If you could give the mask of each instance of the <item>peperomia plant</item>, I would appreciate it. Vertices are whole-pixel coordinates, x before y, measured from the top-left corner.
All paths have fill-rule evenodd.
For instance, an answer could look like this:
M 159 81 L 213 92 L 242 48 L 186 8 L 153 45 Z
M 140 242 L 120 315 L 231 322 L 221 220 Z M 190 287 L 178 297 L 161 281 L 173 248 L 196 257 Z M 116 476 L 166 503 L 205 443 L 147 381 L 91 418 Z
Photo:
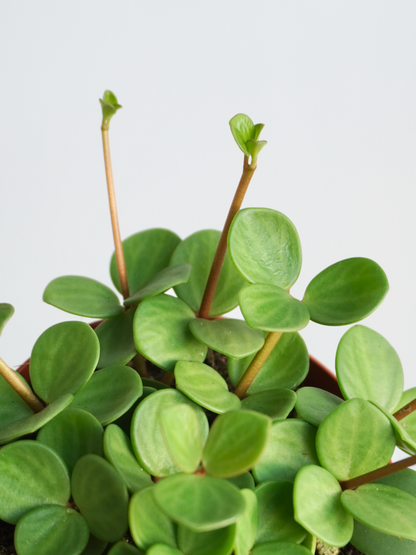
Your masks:
M 244 156 L 242 176 L 222 232 L 202 230 L 183 240 L 167 229 L 149 229 L 120 241 L 109 147 L 109 124 L 120 105 L 109 90 L 101 100 L 103 145 L 115 247 L 109 270 L 117 293 L 88 277 L 66 276 L 55 279 L 45 288 L 44 301 L 69 313 L 100 320 L 91 324 L 73 321 L 56 324 L 40 335 L 31 352 L 29 371 L 15 372 L 0 358 L 0 520 L 15 526 L 15 547 L 18 555 L 140 555 L 305 555 L 315 552 L 317 540 L 338 548 L 351 542 L 367 555 L 416 555 L 416 472 L 405 468 L 416 463 L 416 389 L 403 392 L 403 371 L 395 350 L 381 335 L 361 325 L 350 327 L 341 340 L 336 355 L 336 372 L 342 397 L 303 384 L 309 369 L 309 354 L 299 333 L 311 320 L 323 325 L 345 325 L 358 322 L 375 310 L 389 290 L 384 270 L 367 258 L 353 258 L 335 263 L 312 279 L 301 301 L 289 294 L 301 271 L 301 244 L 295 227 L 285 215 L 268 208 L 240 208 L 257 165 L 258 155 L 267 142 L 258 139 L 263 128 L 241 113 L 230 120 L 231 131 Z M 0 331 L 13 313 L 12 306 L 0 303 Z M 389 464 L 395 446 L 411 456 L 398 463 Z M 222 317 L 239 305 L 244 320 Z

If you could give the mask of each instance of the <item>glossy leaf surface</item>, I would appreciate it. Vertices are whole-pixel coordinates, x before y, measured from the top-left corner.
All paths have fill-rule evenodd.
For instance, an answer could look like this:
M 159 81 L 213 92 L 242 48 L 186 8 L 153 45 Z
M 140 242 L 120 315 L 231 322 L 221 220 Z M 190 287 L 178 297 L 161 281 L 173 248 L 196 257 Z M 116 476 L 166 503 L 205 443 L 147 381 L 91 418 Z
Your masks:
M 64 311 L 73 314 L 86 317 L 97 318 L 110 318 L 118 315 L 122 313 L 123 309 L 116 294 L 109 288 L 103 284 L 90 278 L 79 276 L 62 276 L 51 281 L 47 286 L 43 295 L 43 301 Z
M 228 243 L 231 259 L 240 273 L 248 282 L 274 285 L 287 290 L 296 282 L 300 272 L 302 260 L 301 247 L 299 237 L 295 227 L 289 219 L 281 213 L 267 208 L 247 208 L 239 211 L 234 219 L 229 232 Z
M 234 543 L 234 551 L 235 555 L 249 555 L 250 552 L 255 542 L 258 527 L 259 515 L 257 499 L 256 494 L 249 489 L 243 489 L 241 493 L 245 501 L 245 508 L 243 513 L 236 524 L 236 533 Z
M 0 335 L 5 325 L 14 313 L 14 307 L 11 305 L 7 303 L 0 303 Z
M 327 325 L 343 325 L 358 322 L 374 311 L 383 300 L 388 291 L 389 287 L 386 275 L 379 265 L 367 258 L 350 258 L 331 265 L 315 277 L 309 284 L 305 292 L 303 301 L 309 310 L 311 318 L 314 322 Z
M 315 426 L 318 427 L 325 418 L 337 407 L 344 401 L 336 396 L 322 389 L 311 387 L 302 387 L 297 390 L 296 396 L 297 395 L 295 407 L 298 417 Z
M 133 321 L 135 310 L 131 309 L 117 317 L 105 320 L 96 327 L 95 332 L 98 338 L 100 346 L 100 356 L 97 365 L 98 368 L 104 368 L 117 365 L 125 365 L 137 354 L 133 334 Z
M 184 554 L 188 555 L 230 555 L 233 545 L 233 541 L 236 534 L 236 526 L 232 525 L 222 528 L 210 531 L 202 532 L 196 532 L 180 525 L 178 527 L 178 544 Z
M 310 553 L 304 546 L 289 542 L 281 542 L 275 541 L 273 542 L 267 542 L 257 546 L 255 546 L 250 555 L 309 555 Z
M 271 389 L 254 394 L 249 395 L 242 400 L 242 408 L 246 410 L 251 410 L 265 414 L 273 420 L 278 420 L 285 419 L 295 406 L 296 398 L 296 394 L 294 391 L 287 389 Z
M 3 428 L 14 422 L 26 417 L 31 416 L 34 414 L 33 412 L 27 404 L 6 380 L 0 376 L 0 421 L 1 425 L 0 430 L 0 435 Z M 19 376 L 18 372 L 16 375 Z

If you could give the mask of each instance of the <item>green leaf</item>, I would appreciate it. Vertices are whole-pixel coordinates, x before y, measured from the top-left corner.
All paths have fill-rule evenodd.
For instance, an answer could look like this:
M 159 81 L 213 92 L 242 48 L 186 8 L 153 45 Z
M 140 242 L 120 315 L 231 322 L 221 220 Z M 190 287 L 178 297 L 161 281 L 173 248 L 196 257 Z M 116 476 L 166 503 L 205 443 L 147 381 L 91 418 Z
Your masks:
M 100 540 L 96 538 L 91 534 L 90 534 L 88 543 L 84 550 L 82 551 L 81 555 L 102 555 L 104 552 L 108 544 L 102 540 Z
M 220 374 L 210 367 L 204 364 L 200 363 L 179 361 L 175 367 L 175 372 L 176 388 L 199 405 L 218 414 L 233 410 L 238 410 L 241 406 L 241 400 L 234 394 L 229 392 L 227 384 Z
M 0 424 L 1 422 L 0 432 L 1 436 L 1 430 L 10 424 L 23 418 L 34 415 L 34 413 L 26 403 L 7 381 L 2 377 L 0 375 Z M 17 372 L 16 375 L 24 381 L 24 380 Z
M 295 519 L 308 531 L 329 545 L 341 547 L 347 544 L 351 538 L 353 531 L 353 518 L 344 508 L 341 502 L 341 486 L 331 473 L 318 466 L 310 465 L 302 468 L 295 478 L 293 499 L 295 511 Z
M 178 469 L 174 463 L 166 446 L 162 431 L 161 422 L 159 416 L 161 410 L 167 407 L 184 403 L 189 405 L 195 412 L 198 418 L 204 443 L 208 434 L 208 423 L 207 418 L 203 410 L 184 395 L 175 389 L 164 389 L 151 394 L 139 404 L 133 416 L 131 428 L 131 437 L 133 449 L 138 460 L 142 467 L 151 475 L 161 477 L 176 473 Z
M 70 496 L 70 486 L 68 472 L 63 461 L 52 449 L 33 440 L 22 440 L 6 446 L 0 450 L 0 519 L 15 525 L 19 519 L 30 510 L 36 507 L 53 504 L 65 506 Z
M 140 232 L 131 236 L 124 240 L 122 244 L 124 253 L 129 287 L 130 293 L 133 294 L 146 285 L 152 277 L 168 266 L 172 253 L 181 240 L 176 234 L 166 229 L 155 228 Z M 112 280 L 119 293 L 121 290 L 115 253 L 113 253 L 110 265 L 110 272 Z
M 100 103 L 101 105 L 103 118 L 102 123 L 102 129 L 108 130 L 111 119 L 118 109 L 123 108 L 118 103 L 116 96 L 110 90 L 106 90 L 103 95 L 103 99 L 100 99 Z
M 303 382 L 309 370 L 309 355 L 304 341 L 298 333 L 285 333 L 281 337 L 250 386 L 248 390 L 248 394 L 253 394 L 272 389 L 280 389 L 282 388 L 293 389 Z M 228 370 L 231 381 L 235 387 L 237 385 L 254 356 L 239 360 L 228 359 Z M 276 373 L 276 368 L 280 369 Z
M 141 396 L 143 392 L 142 382 L 140 376 L 133 368 L 124 366 L 113 366 L 94 372 L 90 380 L 76 393 L 71 408 L 79 408 L 89 412 L 104 426 L 112 422 L 124 414 Z
M 157 296 L 180 284 L 188 282 L 192 267 L 188 264 L 180 264 L 165 268 L 152 277 L 145 286 L 140 289 L 133 295 L 128 298 L 124 301 L 124 306 L 129 306 L 137 303 L 145 298 Z
M 77 506 L 87 521 L 91 533 L 99 539 L 112 543 L 122 538 L 128 527 L 127 515 L 128 503 L 128 493 L 125 485 L 115 469 L 105 459 L 93 454 L 88 454 L 78 460 L 72 474 L 72 495 Z
M 113 546 L 108 553 L 108 555 L 144 555 L 143 552 L 139 551 L 137 548 L 130 544 L 127 544 L 126 541 L 122 540 L 113 545 Z
M 251 155 L 246 145 L 247 141 L 251 139 L 257 139 L 260 133 L 261 129 L 259 129 L 262 124 L 257 124 L 257 126 L 254 125 L 252 120 L 247 115 L 240 113 L 235 116 L 230 120 L 229 124 L 234 138 L 237 144 L 244 154 L 248 157 Z
M 255 494 L 257 498 L 259 519 L 258 530 L 256 538 L 256 544 L 259 544 L 270 541 L 290 541 L 296 543 L 301 543 L 306 535 L 306 530 L 294 520 L 293 497 L 293 483 L 284 481 L 269 481 L 259 485 L 255 490 Z
M 252 158 L 252 161 L 255 162 L 260 152 L 264 147 L 267 143 L 267 141 L 260 141 L 249 139 L 246 143 L 246 148 Z
M 310 553 L 304 546 L 289 542 L 283 542 L 275 541 L 273 542 L 267 542 L 257 546 L 255 546 L 250 555 L 310 555 Z
M 22 517 L 17 524 L 15 532 L 15 547 L 19 555 L 57 555 L 70 555 L 81 554 L 88 542 L 89 536 L 89 530 L 85 518 L 73 509 L 56 505 L 46 505 L 31 510 Z
M 416 399 L 416 387 L 407 390 L 402 393 L 400 400 L 396 407 L 394 408 L 392 412 L 395 413 L 415 399 Z
M 404 382 L 403 369 L 399 358 L 395 350 L 380 334 L 362 325 L 356 325 L 348 330 L 342 337 L 337 350 L 336 359 L 336 372 L 340 388 L 346 400 L 356 397 L 375 402 L 391 413 L 401 398 Z
M 229 555 L 232 551 L 234 539 L 236 535 L 236 525 L 235 524 L 215 530 L 203 532 L 196 532 L 180 525 L 178 527 L 178 543 L 183 553 L 191 555 Z
M 104 433 L 104 453 L 106 458 L 118 472 L 126 485 L 130 493 L 134 493 L 152 484 L 151 476 L 140 466 L 134 454 L 129 437 L 125 434 L 121 428 L 114 424 L 110 424 L 106 429 Z
M 159 507 L 155 500 L 154 495 L 155 486 L 153 485 L 133 494 L 129 507 L 129 521 L 130 531 L 134 541 L 140 548 L 146 550 L 156 543 L 162 543 L 176 548 L 176 537 L 174 524 L 168 517 Z
M 43 444 L 48 446 L 61 456 L 71 473 L 78 459 L 82 456 L 91 453 L 101 456 L 103 455 L 103 428 L 97 419 L 91 414 L 85 411 L 71 407 L 58 414 L 55 418 L 42 427 L 37 436 L 37 440 Z
M 310 464 L 319 464 L 315 448 L 316 428 L 304 421 L 295 419 L 274 422 L 272 426 L 269 443 L 260 461 L 253 470 L 253 474 L 257 483 L 269 480 L 281 480 L 293 482 L 298 471 L 304 466 Z
M 315 426 L 318 427 L 325 418 L 338 406 L 344 401 L 336 396 L 322 389 L 311 387 L 302 387 L 296 391 L 297 397 L 295 406 L 298 417 Z
M 320 426 L 317 433 L 316 446 L 320 464 L 329 471 L 341 482 L 369 472 L 385 465 L 389 462 L 395 447 L 395 436 L 389 421 L 385 415 L 371 403 L 364 400 L 356 398 L 343 403 L 330 413 Z
M 259 331 L 250 329 L 244 321 L 236 319 L 219 319 L 211 321 L 200 318 L 190 321 L 190 329 L 195 338 L 215 351 L 230 357 L 237 358 L 243 358 L 260 350 L 264 343 L 264 335 Z
M 289 219 L 281 213 L 267 208 L 247 208 L 239 211 L 234 219 L 229 232 L 228 243 L 230 256 L 237 269 L 248 282 L 274 285 L 287 290 L 296 282 L 300 272 L 302 260 L 301 247 L 299 237 L 295 227 Z
M 206 359 L 207 348 L 194 338 L 189 329 L 189 324 L 195 316 L 191 309 L 182 300 L 163 294 L 156 297 L 145 299 L 137 309 L 133 324 L 133 330 L 136 346 L 140 353 L 163 370 L 173 372 L 175 365 L 178 360 L 202 362 Z
M 315 555 L 317 542 L 316 540 L 316 536 L 313 535 L 308 533 L 305 539 L 302 543 L 302 545 L 306 547 L 312 554 L 313 555 Z
M 213 530 L 227 526 L 236 522 L 244 510 L 245 504 L 244 499 L 237 487 L 227 481 L 208 476 L 180 474 L 176 474 L 158 482 L 154 489 L 154 497 L 159 506 L 173 521 L 183 525 L 192 530 L 198 532 Z
M 97 365 L 98 369 L 118 365 L 125 365 L 137 354 L 133 334 L 133 321 L 135 310 L 131 309 L 117 317 L 105 320 L 96 327 L 95 332 L 98 338 L 100 346 L 100 356 Z
M 14 313 L 14 307 L 11 305 L 7 303 L 0 303 L 0 335 L 5 325 Z
M 256 494 L 249 489 L 243 489 L 241 492 L 245 501 L 245 508 L 243 513 L 236 524 L 236 533 L 234 543 L 234 551 L 235 555 L 249 555 L 256 538 L 259 519 L 259 514 Z
M 341 501 L 345 509 L 359 522 L 377 531 L 415 541 L 416 539 L 416 522 L 415 518 L 416 510 L 416 499 L 411 495 L 394 487 L 378 483 L 370 483 L 361 486 L 354 490 L 345 490 L 341 496 Z
M 302 329 L 308 324 L 310 319 L 308 310 L 304 304 L 293 297 L 283 289 L 275 285 L 255 284 L 244 287 L 241 291 L 239 297 L 240 307 L 243 315 L 248 325 L 255 329 L 260 329 L 265 331 L 292 332 Z
M 405 419 L 399 421 L 390 413 L 380 406 L 373 402 L 374 406 L 383 413 L 390 423 L 395 436 L 396 446 L 400 449 L 409 454 L 414 455 L 416 454 L 416 438 L 412 437 L 408 431 Z
M 123 308 L 120 304 L 119 299 L 113 291 L 98 281 L 86 277 L 76 276 L 64 276 L 55 279 L 49 283 L 44 292 L 43 297 L 44 302 L 56 307 L 69 313 L 85 317 L 100 318 L 110 318 L 123 313 Z
M 165 544 L 157 543 L 159 544 L 154 544 L 150 547 L 146 553 L 146 555 L 183 555 L 182 551 L 179 550 L 175 548 Z
M 237 476 L 236 476 L 225 478 L 233 484 L 237 486 L 240 490 L 245 489 L 249 489 L 253 491 L 254 491 L 255 487 L 255 484 L 254 479 L 251 473 L 251 472 L 248 471 L 244 473 Z
M 296 394 L 294 391 L 287 389 L 270 389 L 255 394 L 249 395 L 242 400 L 242 408 L 246 410 L 251 410 L 265 414 L 270 417 L 272 421 L 285 419 L 295 406 L 296 398 Z
M 270 433 L 271 421 L 267 416 L 251 411 L 239 410 L 227 412 L 216 418 L 211 428 L 203 455 L 203 465 L 207 472 L 213 476 L 224 478 L 244 473 L 258 463 L 266 448 Z
M 368 258 L 350 258 L 331 265 L 315 277 L 309 284 L 306 290 L 303 301 L 309 310 L 312 321 L 327 325 L 343 325 L 358 322 L 373 312 L 383 300 L 388 291 L 389 287 L 386 275 L 378 264 Z
M 192 265 L 192 272 L 187 284 L 177 285 L 174 289 L 178 297 L 188 304 L 194 313 L 198 314 L 206 285 L 220 237 L 221 233 L 215 230 L 201 230 L 189 236 L 177 246 L 171 258 L 170 265 L 186 263 Z M 209 314 L 211 318 L 219 316 L 232 310 L 238 305 L 238 294 L 241 288 L 245 283 L 233 266 L 227 252 L 225 257 Z
M 83 322 L 70 321 L 57 324 L 47 329 L 37 340 L 32 351 L 30 362 L 30 373 L 32 385 L 35 392 L 42 400 L 49 403 L 68 393 L 73 394 L 79 390 L 90 378 L 97 364 L 99 356 L 99 343 L 97 337 L 91 327 Z

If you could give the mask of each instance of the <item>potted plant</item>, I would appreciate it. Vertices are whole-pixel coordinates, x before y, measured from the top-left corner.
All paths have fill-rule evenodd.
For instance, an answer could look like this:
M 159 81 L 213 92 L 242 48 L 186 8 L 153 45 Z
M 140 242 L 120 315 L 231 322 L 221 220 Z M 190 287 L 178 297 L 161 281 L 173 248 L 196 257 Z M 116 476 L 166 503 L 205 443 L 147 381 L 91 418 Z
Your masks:
M 45 289 L 43 300 L 67 312 L 99 320 L 92 325 L 70 320 L 50 327 L 36 340 L 29 362 L 17 374 L 0 358 L 0 518 L 5 526 L 15 527 L 14 538 L 17 555 L 139 555 L 305 555 L 315 552 L 317 540 L 337 549 L 351 542 L 366 555 L 416 554 L 416 473 L 406 468 L 416 462 L 415 391 L 403 392 L 403 374 L 400 361 L 392 346 L 376 332 L 360 324 L 351 327 L 338 344 L 336 368 L 341 397 L 315 385 L 305 386 L 309 367 L 323 371 L 309 355 L 299 332 L 312 320 L 324 326 L 352 324 L 363 319 L 380 305 L 389 287 L 384 271 L 370 259 L 354 258 L 337 262 L 316 275 L 299 301 L 289 293 L 301 270 L 301 243 L 292 221 L 270 208 L 241 208 L 244 195 L 256 169 L 259 154 L 266 142 L 259 139 L 263 127 L 241 113 L 230 120 L 231 131 L 244 156 L 242 175 L 222 233 L 211 230 L 198 231 L 184 240 L 167 229 L 148 229 L 120 241 L 108 138 L 110 120 L 120 107 L 114 94 L 107 90 L 101 100 L 103 145 L 115 249 L 110 266 L 112 280 L 123 301 L 108 287 L 88 277 L 66 276 L 55 279 Z M 0 304 L 0 330 L 13 313 L 13 308 L 7 303 Z M 398 463 L 389 464 L 395 445 L 411 456 Z M 222 317 L 239 304 L 244 320 Z

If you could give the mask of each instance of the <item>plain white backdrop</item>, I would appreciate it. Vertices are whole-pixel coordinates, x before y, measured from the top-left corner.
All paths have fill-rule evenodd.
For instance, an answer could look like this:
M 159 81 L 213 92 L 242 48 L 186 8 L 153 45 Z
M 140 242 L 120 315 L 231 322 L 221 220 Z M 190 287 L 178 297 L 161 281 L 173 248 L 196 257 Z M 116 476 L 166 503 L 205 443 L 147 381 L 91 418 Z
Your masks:
M 364 323 L 385 336 L 399 353 L 404 367 L 406 388 L 416 386 L 414 354 L 416 301 L 415 297 L 416 73 L 416 5 L 413 1 L 355 0 L 342 1 L 214 0 L 208 2 L 155 0 L 19 1 L 3 0 L 0 5 L 0 301 L 13 304 L 16 311 L 0 337 L 0 355 L 14 368 L 25 360 L 41 331 L 57 322 L 75 318 L 41 302 L 44 288 L 55 277 L 71 274 L 88 276 L 111 286 L 108 268 L 113 249 L 100 134 L 101 112 L 98 100 L 106 88 L 114 91 L 123 107 L 111 122 L 110 139 L 122 238 L 151 227 L 169 227 L 183 238 L 202 228 L 221 229 L 241 173 L 242 156 L 229 131 L 228 120 L 239 111 L 266 125 L 261 136 L 269 142 L 259 157 L 259 166 L 243 205 L 272 207 L 286 214 L 299 229 L 304 258 L 301 276 L 291 292 L 300 299 L 309 281 L 326 266 L 349 256 L 364 256 L 376 260 L 387 273 L 391 289 L 383 304 Z M 302 333 L 312 354 L 333 370 L 337 342 L 349 327 L 327 328 L 311 323 Z

